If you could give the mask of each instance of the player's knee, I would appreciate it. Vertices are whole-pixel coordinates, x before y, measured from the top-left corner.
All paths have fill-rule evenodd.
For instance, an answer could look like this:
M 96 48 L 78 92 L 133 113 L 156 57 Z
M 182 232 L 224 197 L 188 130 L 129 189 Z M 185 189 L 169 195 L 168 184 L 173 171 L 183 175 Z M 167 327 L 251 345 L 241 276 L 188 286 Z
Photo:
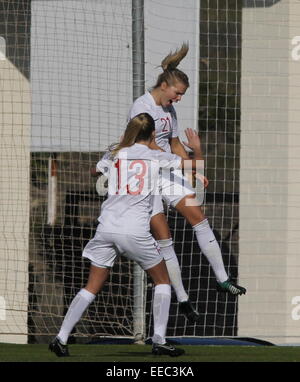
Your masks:
M 164 260 L 163 259 L 160 263 L 153 267 L 147 270 L 147 272 L 151 278 L 155 286 L 161 284 L 170 284 L 170 281 L 166 265 Z
M 183 203 L 185 207 L 200 207 L 202 204 L 198 198 L 197 198 L 196 194 L 186 195 L 182 200 L 182 204 Z
M 171 235 L 170 232 L 169 227 L 167 223 L 165 215 L 161 213 L 158 214 L 151 218 L 150 224 L 151 232 L 155 239 L 158 240 L 162 240 L 169 239 Z
M 163 271 L 165 272 L 160 272 L 160 273 L 155 275 L 152 279 L 155 286 L 162 284 L 166 284 L 170 285 L 171 284 L 167 270 Z

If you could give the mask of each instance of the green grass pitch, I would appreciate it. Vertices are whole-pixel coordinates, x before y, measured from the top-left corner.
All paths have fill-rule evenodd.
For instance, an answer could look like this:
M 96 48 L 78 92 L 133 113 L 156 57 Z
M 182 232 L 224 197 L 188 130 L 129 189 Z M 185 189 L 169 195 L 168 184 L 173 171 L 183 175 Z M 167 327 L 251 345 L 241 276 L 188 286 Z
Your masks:
M 0 343 L 0 362 L 59 362 L 63 363 L 68 362 L 147 362 L 151 363 L 156 362 L 228 362 L 300 362 L 300 347 L 284 346 L 233 346 L 229 345 L 225 346 L 186 345 L 180 347 L 186 350 L 186 354 L 177 358 L 173 358 L 166 356 L 155 356 L 151 354 L 151 345 L 78 345 L 80 344 L 69 345 L 70 357 L 64 358 L 59 358 L 48 350 L 48 345 L 35 344 L 29 345 L 5 344 Z

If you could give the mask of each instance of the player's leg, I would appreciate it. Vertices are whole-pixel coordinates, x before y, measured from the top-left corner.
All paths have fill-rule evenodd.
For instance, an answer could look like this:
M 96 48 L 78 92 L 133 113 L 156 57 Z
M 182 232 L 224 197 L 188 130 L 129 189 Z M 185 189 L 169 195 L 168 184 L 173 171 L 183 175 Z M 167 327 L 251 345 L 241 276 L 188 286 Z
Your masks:
M 206 257 L 212 267 L 218 282 L 218 290 L 230 293 L 236 295 L 245 294 L 246 289 L 235 284 L 230 280 L 224 266 L 221 250 L 207 219 L 204 214 L 200 205 L 195 205 L 198 203 L 189 203 L 190 199 L 195 199 L 195 194 L 188 195 L 181 199 L 175 206 L 176 210 L 192 225 L 194 231 L 200 248 L 202 252 Z
M 153 345 L 152 350 L 153 354 L 159 355 L 164 354 L 172 356 L 178 356 L 184 353 L 184 350 L 176 348 L 166 342 L 166 338 L 165 338 L 169 316 L 169 312 L 171 297 L 171 291 L 170 282 L 165 262 L 163 259 L 160 263 L 151 268 L 146 270 L 146 271 L 152 279 L 155 285 L 154 290 L 153 310 L 154 332 L 152 339 Z
M 163 208 L 162 204 L 161 200 L 156 200 L 150 222 L 151 233 L 157 241 L 166 264 L 172 286 L 174 289 L 179 305 L 179 309 L 180 313 L 184 314 L 189 321 L 193 323 L 199 321 L 199 313 L 194 308 L 189 300 L 183 284 L 180 266 L 177 256 L 174 250 L 173 242 L 165 214 L 162 212 Z
M 180 266 L 176 254 L 174 250 L 173 242 L 167 221 L 165 216 L 162 212 L 151 217 L 150 225 L 152 234 L 157 241 L 160 247 L 161 252 L 166 263 L 168 271 L 172 286 L 174 289 L 178 302 L 187 301 L 188 297 L 183 285 Z
M 94 301 L 96 294 L 100 292 L 110 272 L 110 268 L 111 268 L 117 255 L 116 251 L 112 244 L 104 238 L 102 233 L 96 232 L 95 237 L 91 240 L 88 243 L 84 249 L 82 256 L 89 259 L 91 262 L 90 270 L 88 280 L 86 286 L 79 291 L 73 299 L 66 314 L 59 332 L 53 341 L 49 344 L 49 349 L 54 352 L 57 356 L 61 357 L 69 355 L 67 344 L 68 338 L 71 332 L 77 323 L 81 318 L 83 314 L 90 304 Z
M 91 265 L 88 280 L 86 286 L 83 288 L 92 294 L 96 295 L 102 290 L 105 283 L 110 273 L 110 267 L 102 267 L 95 265 Z
M 165 337 L 169 314 L 169 310 L 171 298 L 171 290 L 170 281 L 165 262 L 157 244 L 157 243 L 149 231 L 138 235 L 129 234 L 123 235 L 116 235 L 115 240 L 118 251 L 130 259 L 138 263 L 143 270 L 146 271 L 151 278 L 154 284 L 153 316 L 154 324 L 153 345 L 153 349 L 155 348 L 155 344 L 163 349 L 161 354 L 167 354 L 171 356 L 176 356 L 182 354 L 182 351 L 169 346 L 166 342 Z
M 94 300 L 97 293 L 101 291 L 110 271 L 109 268 L 102 268 L 95 266 L 91 265 L 90 269 L 89 278 L 86 286 L 79 291 L 73 299 L 70 305 L 66 314 L 59 332 L 55 339 L 50 343 L 49 348 L 52 351 L 59 357 L 68 356 L 69 354 L 67 344 L 69 336 L 71 332 L 75 326 L 77 324 L 88 307 Z
M 85 287 L 80 290 L 74 298 L 71 303 L 65 317 L 60 330 L 57 336 L 63 344 L 67 344 L 67 341 L 70 334 L 74 327 L 81 318 L 83 314 L 88 307 L 94 300 L 96 296 L 102 289 L 106 281 L 109 274 L 110 270 L 109 268 L 103 268 L 91 265 L 90 270 L 88 281 Z

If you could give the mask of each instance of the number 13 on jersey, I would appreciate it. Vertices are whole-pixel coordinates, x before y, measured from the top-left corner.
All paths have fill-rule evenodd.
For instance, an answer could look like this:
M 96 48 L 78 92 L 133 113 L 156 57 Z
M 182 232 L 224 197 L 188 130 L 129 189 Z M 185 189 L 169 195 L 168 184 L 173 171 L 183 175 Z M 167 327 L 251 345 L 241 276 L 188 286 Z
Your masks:
M 150 190 L 145 189 L 145 181 L 149 175 L 148 163 L 144 160 L 125 160 L 119 159 L 115 162 L 115 166 L 117 170 L 116 190 L 116 194 L 121 195 L 127 195 L 125 194 L 136 195 L 147 194 Z

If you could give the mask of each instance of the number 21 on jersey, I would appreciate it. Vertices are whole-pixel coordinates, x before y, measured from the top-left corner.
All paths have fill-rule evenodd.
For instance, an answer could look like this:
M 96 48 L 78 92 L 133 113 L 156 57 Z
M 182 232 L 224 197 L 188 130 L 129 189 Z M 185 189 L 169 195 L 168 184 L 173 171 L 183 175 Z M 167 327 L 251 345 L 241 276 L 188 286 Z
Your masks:
M 170 132 L 171 130 L 171 125 L 169 117 L 165 117 L 167 118 L 161 118 L 161 121 L 163 124 L 162 132 Z

